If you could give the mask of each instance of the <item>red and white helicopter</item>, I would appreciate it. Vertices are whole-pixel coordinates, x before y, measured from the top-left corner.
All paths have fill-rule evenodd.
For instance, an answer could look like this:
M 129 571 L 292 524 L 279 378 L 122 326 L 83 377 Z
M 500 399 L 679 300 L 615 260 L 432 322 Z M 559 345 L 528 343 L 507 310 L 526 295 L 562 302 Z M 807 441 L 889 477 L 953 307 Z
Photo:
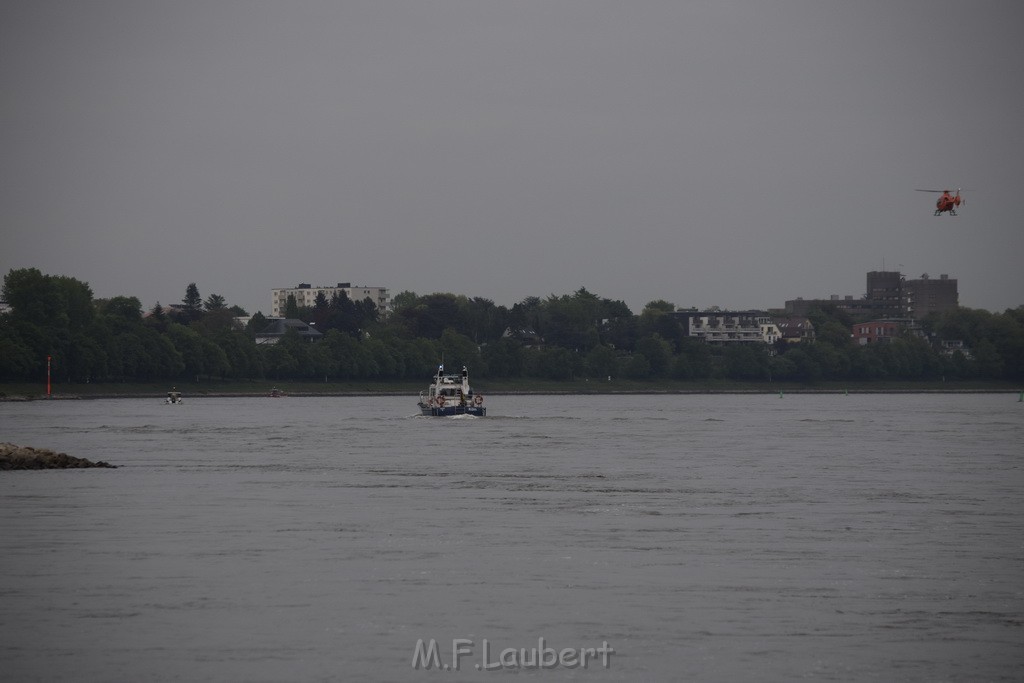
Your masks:
M 948 190 L 917 189 L 916 191 L 938 193 L 942 193 L 936 202 L 936 208 L 934 214 L 936 217 L 948 211 L 951 216 L 958 216 L 956 208 L 965 203 L 965 199 L 960 197 L 961 189 L 957 188 L 955 195 Z

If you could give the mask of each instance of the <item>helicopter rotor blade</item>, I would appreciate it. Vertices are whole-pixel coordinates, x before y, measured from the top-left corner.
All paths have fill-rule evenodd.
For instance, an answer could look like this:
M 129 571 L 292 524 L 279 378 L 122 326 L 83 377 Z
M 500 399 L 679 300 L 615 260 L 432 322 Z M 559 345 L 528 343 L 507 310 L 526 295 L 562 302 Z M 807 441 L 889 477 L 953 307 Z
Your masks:
M 915 189 L 915 191 L 938 193 L 946 192 L 948 190 L 942 190 L 922 189 Z

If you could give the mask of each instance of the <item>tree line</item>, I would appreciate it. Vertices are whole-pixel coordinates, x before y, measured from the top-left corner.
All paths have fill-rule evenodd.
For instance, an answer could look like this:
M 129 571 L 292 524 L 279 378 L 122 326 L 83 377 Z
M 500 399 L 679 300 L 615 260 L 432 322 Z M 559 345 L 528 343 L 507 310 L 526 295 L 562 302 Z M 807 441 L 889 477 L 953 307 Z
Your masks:
M 130 295 L 96 300 L 88 284 L 70 277 L 47 275 L 30 268 L 11 270 L 3 280 L 3 297 L 12 310 L 0 317 L 0 381 L 37 381 L 44 377 L 49 356 L 55 382 L 87 382 L 245 380 L 427 380 L 442 359 L 450 367 L 468 366 L 475 378 L 535 378 L 557 380 L 622 378 L 691 380 L 722 379 L 752 381 L 1024 379 L 1024 307 L 997 313 L 962 307 L 921 321 L 923 335 L 908 334 L 885 343 L 857 346 L 851 339 L 852 320 L 844 310 L 824 308 L 809 315 L 817 333 L 814 343 L 710 345 L 689 336 L 668 301 L 654 300 L 636 315 L 621 301 L 602 298 L 582 288 L 571 294 L 530 297 L 507 308 L 488 299 L 447 293 L 420 295 L 407 291 L 394 296 L 392 311 L 383 316 L 371 300 L 352 301 L 342 294 L 329 299 L 320 294 L 309 308 L 288 301 L 287 316 L 302 319 L 324 335 L 312 344 L 291 330 L 275 344 L 257 344 L 257 336 L 269 322 L 257 312 L 244 327 L 235 321 L 247 313 L 215 293 L 203 299 L 196 284 L 189 283 L 181 303 L 144 312 L 139 299 Z M 939 340 L 962 340 L 967 351 L 942 352 Z

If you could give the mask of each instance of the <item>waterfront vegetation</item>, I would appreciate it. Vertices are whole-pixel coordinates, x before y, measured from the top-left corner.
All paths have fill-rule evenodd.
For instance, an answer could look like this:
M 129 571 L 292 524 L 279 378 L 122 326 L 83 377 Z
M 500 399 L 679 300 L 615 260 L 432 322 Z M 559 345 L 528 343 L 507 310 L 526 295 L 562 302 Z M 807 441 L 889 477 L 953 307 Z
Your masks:
M 46 275 L 33 268 L 10 271 L 4 279 L 3 297 L 13 309 L 0 318 L 0 392 L 10 395 L 36 393 L 46 377 L 48 356 L 55 392 L 75 395 L 132 394 L 166 391 L 170 382 L 195 393 L 262 393 L 275 385 L 292 393 L 406 393 L 422 389 L 442 359 L 448 368 L 469 367 L 474 384 L 489 391 L 783 391 L 809 387 L 828 390 L 1011 389 L 1024 380 L 1024 307 L 997 313 L 962 307 L 921 321 L 922 335 L 908 334 L 885 343 L 857 346 L 850 338 L 852 320 L 841 310 L 817 310 L 809 316 L 817 331 L 814 343 L 716 346 L 688 337 L 668 301 L 652 301 L 637 315 L 622 302 L 599 297 L 582 288 L 571 294 L 528 298 L 508 308 L 483 298 L 447 293 L 395 295 L 393 312 L 382 318 L 372 302 L 319 296 L 312 307 L 300 308 L 289 301 L 289 315 L 310 323 L 324 335 L 312 344 L 291 330 L 275 344 L 256 344 L 256 336 L 268 323 L 259 312 L 243 327 L 235 319 L 247 313 L 213 293 L 203 300 L 195 283 L 188 284 L 181 304 L 144 313 L 139 299 L 130 295 L 96 300 L 88 284 L 70 277 Z M 964 351 L 943 351 L 942 340 L 963 342 Z
M 887 393 L 1010 393 L 1016 395 L 1024 390 L 1024 383 L 976 380 L 938 381 L 876 381 L 854 382 L 823 381 L 812 383 L 790 382 L 743 382 L 711 379 L 699 381 L 662 380 L 580 380 L 560 381 L 525 378 L 502 380 L 494 378 L 473 383 L 475 391 L 487 397 L 524 394 L 647 394 L 656 395 L 679 394 L 764 394 L 773 396 L 805 393 L 828 394 Z M 175 384 L 187 399 L 223 397 L 269 396 L 271 389 L 277 389 L 286 397 L 345 396 L 415 396 L 426 387 L 426 381 L 415 382 L 398 380 L 373 382 L 357 381 L 296 381 L 272 382 L 265 380 L 240 381 L 204 379 L 197 383 L 192 381 Z M 164 398 L 170 386 L 167 382 L 55 383 L 52 397 L 59 399 L 127 398 Z M 33 383 L 21 382 L 0 382 L 0 400 L 45 399 L 45 381 Z

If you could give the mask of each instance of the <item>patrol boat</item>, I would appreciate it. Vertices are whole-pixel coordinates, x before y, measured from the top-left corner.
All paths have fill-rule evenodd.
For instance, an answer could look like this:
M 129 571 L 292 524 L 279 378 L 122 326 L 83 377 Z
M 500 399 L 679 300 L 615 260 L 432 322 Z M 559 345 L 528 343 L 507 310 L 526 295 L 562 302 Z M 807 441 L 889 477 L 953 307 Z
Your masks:
M 423 416 L 444 416 L 467 415 L 482 417 L 486 415 L 486 409 L 483 405 L 483 396 L 473 392 L 469 385 L 467 368 L 463 366 L 461 374 L 445 374 L 443 365 L 439 365 L 436 375 L 426 392 L 420 392 L 418 404 Z

